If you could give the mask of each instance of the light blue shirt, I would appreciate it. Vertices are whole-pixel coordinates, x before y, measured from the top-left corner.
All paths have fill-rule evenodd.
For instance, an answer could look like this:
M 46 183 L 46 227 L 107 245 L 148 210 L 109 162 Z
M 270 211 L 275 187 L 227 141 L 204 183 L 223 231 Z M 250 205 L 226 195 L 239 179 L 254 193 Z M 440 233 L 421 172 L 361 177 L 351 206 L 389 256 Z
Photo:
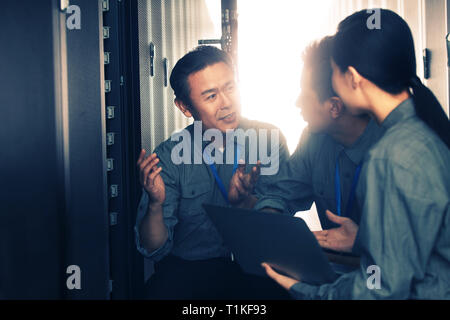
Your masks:
M 206 203 L 224 206 L 228 205 L 223 196 L 208 165 L 204 163 L 200 164 L 174 164 L 171 159 L 172 148 L 178 143 L 169 139 L 157 146 L 155 152 L 160 160 L 159 165 L 163 168 L 161 175 L 165 184 L 166 199 L 163 205 L 163 219 L 168 232 L 168 238 L 163 246 L 152 252 L 148 252 L 141 244 L 139 230 L 139 226 L 147 211 L 148 205 L 148 195 L 144 190 L 138 208 L 135 229 L 135 240 L 138 251 L 146 257 L 157 262 L 170 253 L 178 257 L 188 260 L 199 260 L 220 257 L 229 257 L 231 253 L 230 249 L 225 245 L 222 238 L 201 205 Z M 271 125 L 241 118 L 239 128 L 246 130 L 252 128 L 258 132 L 262 129 L 268 130 L 268 155 L 270 150 L 271 140 L 270 130 L 278 128 Z M 227 191 L 233 174 L 233 164 L 227 164 L 216 164 L 217 171 Z M 279 167 L 285 162 L 289 155 L 285 140 L 280 131 L 279 136 Z M 273 176 L 260 176 L 258 185 L 269 183 Z M 246 143 L 246 172 L 250 171 L 254 165 L 248 164 L 248 143 Z M 185 128 L 193 135 L 193 124 Z M 203 142 L 203 149 L 207 143 Z M 194 149 L 191 156 L 194 157 Z

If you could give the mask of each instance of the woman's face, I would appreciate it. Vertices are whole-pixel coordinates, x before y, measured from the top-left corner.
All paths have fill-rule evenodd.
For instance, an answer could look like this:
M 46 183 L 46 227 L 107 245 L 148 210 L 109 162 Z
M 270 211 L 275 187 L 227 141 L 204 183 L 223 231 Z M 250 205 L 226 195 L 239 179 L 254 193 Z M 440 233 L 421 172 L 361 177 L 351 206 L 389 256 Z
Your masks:
M 349 112 L 353 115 L 358 115 L 363 114 L 368 112 L 367 108 L 364 108 L 365 100 L 361 92 L 360 88 L 354 84 L 353 76 L 349 70 L 345 72 L 341 72 L 340 68 L 336 64 L 332 58 L 331 60 L 331 64 L 333 72 L 332 75 L 332 85 L 334 90 L 338 95 L 341 99 Z

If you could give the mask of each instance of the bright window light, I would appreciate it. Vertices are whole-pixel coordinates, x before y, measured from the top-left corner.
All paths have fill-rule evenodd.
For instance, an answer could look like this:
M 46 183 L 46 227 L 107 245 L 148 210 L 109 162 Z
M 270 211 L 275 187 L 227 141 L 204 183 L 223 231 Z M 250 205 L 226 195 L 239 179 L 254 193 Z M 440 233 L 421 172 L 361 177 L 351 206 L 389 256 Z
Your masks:
M 239 33 L 238 37 L 239 73 L 243 117 L 255 120 L 271 123 L 279 127 L 286 138 L 291 154 L 297 145 L 302 131 L 307 125 L 302 118 L 299 109 L 294 106 L 300 90 L 300 79 L 302 68 L 302 53 L 304 49 L 311 41 L 322 37 L 335 31 L 336 26 L 330 26 L 331 0 L 302 1 L 295 0 L 238 0 Z

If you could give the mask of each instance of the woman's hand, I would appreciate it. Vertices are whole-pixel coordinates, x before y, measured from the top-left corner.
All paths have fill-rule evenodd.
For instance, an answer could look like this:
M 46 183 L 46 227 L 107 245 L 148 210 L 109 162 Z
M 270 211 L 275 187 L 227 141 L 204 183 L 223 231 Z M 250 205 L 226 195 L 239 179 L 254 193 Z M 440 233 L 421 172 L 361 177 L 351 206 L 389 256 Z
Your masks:
M 295 284 L 299 282 L 298 280 L 280 274 L 275 271 L 266 263 L 262 263 L 262 266 L 265 268 L 267 275 L 277 282 L 280 285 L 284 288 L 289 291 L 291 287 Z

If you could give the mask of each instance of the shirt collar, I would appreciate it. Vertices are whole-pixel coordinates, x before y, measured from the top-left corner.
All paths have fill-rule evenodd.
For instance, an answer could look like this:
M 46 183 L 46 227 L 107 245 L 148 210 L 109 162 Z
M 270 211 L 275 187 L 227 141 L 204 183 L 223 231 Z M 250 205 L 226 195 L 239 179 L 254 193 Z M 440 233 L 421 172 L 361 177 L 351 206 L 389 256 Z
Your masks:
M 403 121 L 408 118 L 415 116 L 416 114 L 414 103 L 412 98 L 408 98 L 410 99 L 405 100 L 394 109 L 391 112 L 385 119 L 382 123 L 381 126 L 386 129 L 388 129 Z
M 192 144 L 193 152 L 196 152 L 194 134 L 194 124 L 192 123 L 188 127 L 184 128 L 189 132 L 191 139 Z M 250 128 L 248 120 L 242 117 L 241 116 L 240 121 L 238 127 L 235 129 L 243 129 L 244 131 Z M 202 152 L 205 148 L 205 147 L 211 143 L 211 141 L 204 141 L 203 138 L 203 131 L 201 140 L 202 146 Z M 235 141 L 235 142 L 240 148 L 244 148 L 244 146 L 239 143 Z M 223 147 L 225 148 L 226 141 L 225 136 L 223 140 L 224 145 Z M 221 150 L 218 150 L 219 152 L 224 153 L 225 149 Z
M 346 148 L 342 146 L 342 149 L 354 164 L 359 165 L 362 161 L 365 155 L 370 148 L 380 135 L 381 131 L 375 120 L 371 119 L 367 125 L 363 133 L 352 146 Z

